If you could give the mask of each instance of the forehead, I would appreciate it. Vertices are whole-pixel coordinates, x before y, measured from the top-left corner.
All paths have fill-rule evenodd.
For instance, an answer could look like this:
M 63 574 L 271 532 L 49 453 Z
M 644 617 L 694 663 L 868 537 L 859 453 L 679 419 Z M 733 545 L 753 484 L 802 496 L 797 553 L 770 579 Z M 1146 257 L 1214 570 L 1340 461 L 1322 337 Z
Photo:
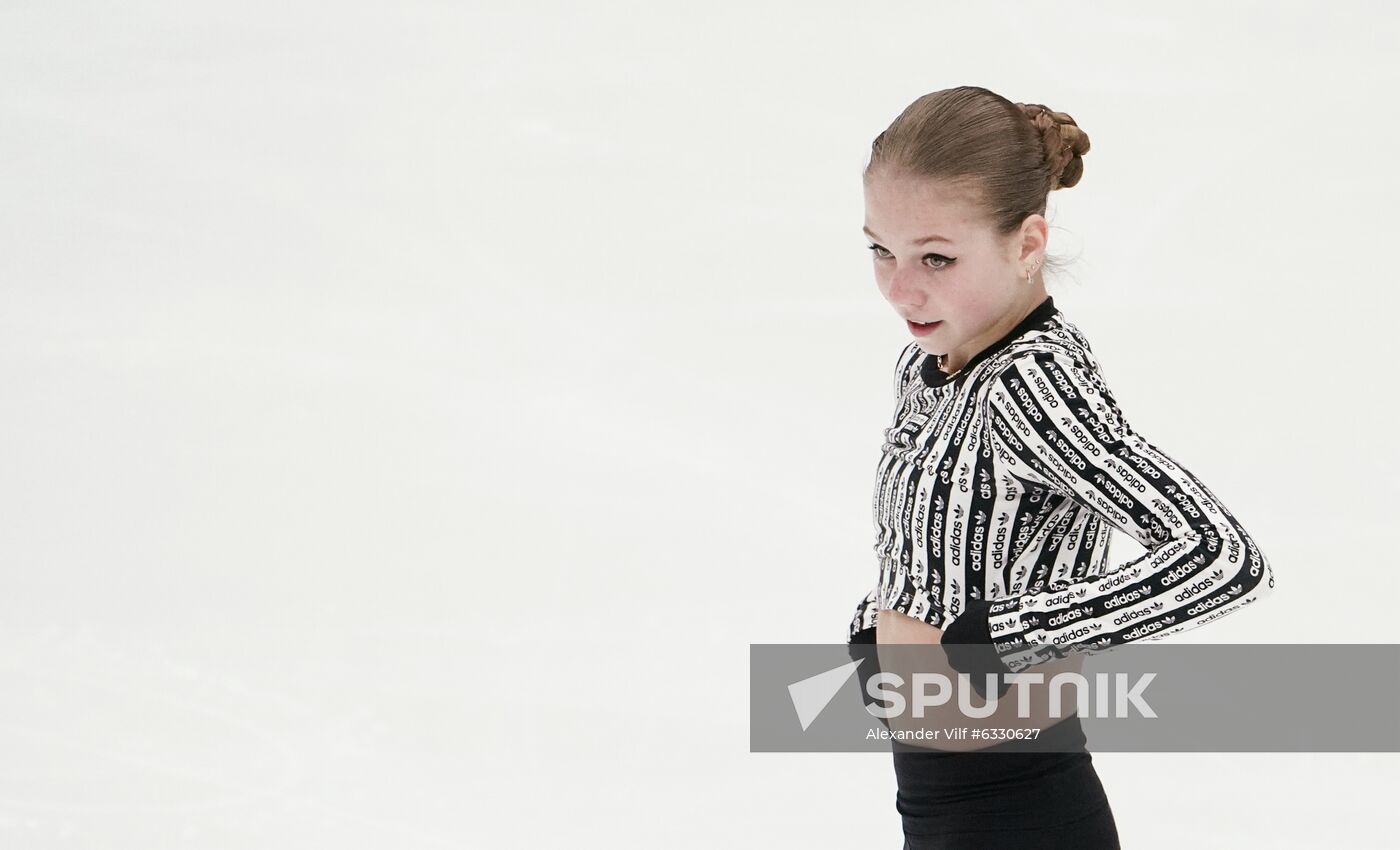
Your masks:
M 950 182 L 911 177 L 872 176 L 864 185 L 865 205 L 865 227 L 884 239 L 893 242 L 910 242 L 936 233 L 954 240 L 970 237 L 983 228 L 980 211 L 969 188 Z

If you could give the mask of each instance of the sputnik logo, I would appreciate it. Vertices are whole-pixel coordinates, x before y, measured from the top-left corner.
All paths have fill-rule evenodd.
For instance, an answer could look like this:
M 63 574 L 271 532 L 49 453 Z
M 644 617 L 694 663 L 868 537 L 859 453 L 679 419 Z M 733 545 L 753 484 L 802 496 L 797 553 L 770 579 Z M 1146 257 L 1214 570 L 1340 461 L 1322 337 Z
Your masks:
M 789 694 L 803 731 L 805 732 L 855 672 L 858 666 L 864 659 L 858 659 L 788 685 Z

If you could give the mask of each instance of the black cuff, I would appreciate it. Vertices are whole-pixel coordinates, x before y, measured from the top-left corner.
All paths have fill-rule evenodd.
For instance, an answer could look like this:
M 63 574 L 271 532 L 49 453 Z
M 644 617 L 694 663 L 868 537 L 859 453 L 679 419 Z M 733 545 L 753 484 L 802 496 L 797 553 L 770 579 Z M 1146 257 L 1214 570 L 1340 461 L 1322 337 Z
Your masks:
M 962 613 L 943 630 L 942 642 L 950 667 L 957 672 L 968 674 L 975 689 L 985 699 L 986 674 L 997 674 L 998 696 L 1002 696 L 1010 687 L 1010 683 L 1000 677 L 1011 672 L 994 648 L 989 627 L 989 603 L 983 600 L 968 600 Z

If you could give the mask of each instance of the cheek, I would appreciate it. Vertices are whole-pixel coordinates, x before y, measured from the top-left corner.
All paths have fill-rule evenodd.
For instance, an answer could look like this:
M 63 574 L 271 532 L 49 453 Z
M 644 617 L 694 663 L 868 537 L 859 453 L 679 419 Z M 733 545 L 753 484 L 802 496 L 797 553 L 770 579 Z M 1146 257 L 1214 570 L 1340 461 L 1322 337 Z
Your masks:
M 982 298 L 978 298 L 969 301 L 965 306 L 965 323 L 971 327 L 980 328 L 994 323 L 999 319 L 1002 312 L 997 305 Z
M 962 328 L 974 325 L 978 322 L 983 309 L 981 301 L 977 296 L 975 289 L 952 287 L 948 287 L 941 294 L 939 301 L 940 312 L 951 325 Z
M 1003 309 L 996 293 L 987 287 L 975 285 L 949 287 L 946 291 L 945 306 L 951 316 L 956 316 L 959 324 L 965 328 L 977 328 L 998 320 Z

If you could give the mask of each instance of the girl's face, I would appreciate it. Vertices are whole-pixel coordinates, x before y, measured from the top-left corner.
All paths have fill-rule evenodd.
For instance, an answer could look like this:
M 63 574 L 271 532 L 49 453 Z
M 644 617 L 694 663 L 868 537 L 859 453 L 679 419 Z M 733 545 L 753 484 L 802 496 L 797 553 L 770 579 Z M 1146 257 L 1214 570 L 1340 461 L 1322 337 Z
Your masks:
M 870 238 L 876 282 L 881 293 L 906 323 L 906 328 L 926 353 L 947 355 L 945 368 L 955 372 L 970 357 L 1005 334 L 1047 295 L 1038 272 L 1028 285 L 1025 274 L 1044 256 L 1046 225 L 1042 215 L 1028 216 L 1019 232 L 999 240 L 971 202 L 971 196 L 952 185 L 918 178 L 896 178 L 876 171 L 865 184 L 865 234 Z M 911 325 L 910 321 L 935 324 L 930 329 Z

